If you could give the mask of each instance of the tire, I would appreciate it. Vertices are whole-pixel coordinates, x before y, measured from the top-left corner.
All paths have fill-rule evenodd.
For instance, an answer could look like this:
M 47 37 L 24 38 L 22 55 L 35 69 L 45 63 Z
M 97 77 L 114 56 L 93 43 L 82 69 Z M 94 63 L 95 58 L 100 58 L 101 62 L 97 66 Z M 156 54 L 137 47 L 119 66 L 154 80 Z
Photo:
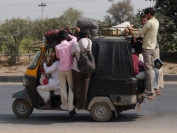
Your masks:
M 103 103 L 99 102 L 101 103 L 96 103 L 92 106 L 91 111 L 91 115 L 94 120 L 100 122 L 104 122 L 109 121 L 112 116 L 112 111 L 108 105 L 107 103 Z
M 15 115 L 21 118 L 25 118 L 29 116 L 29 114 L 30 116 L 33 111 L 33 109 L 30 105 L 29 102 L 25 101 L 27 100 L 19 99 L 15 99 L 12 106 L 13 111 Z

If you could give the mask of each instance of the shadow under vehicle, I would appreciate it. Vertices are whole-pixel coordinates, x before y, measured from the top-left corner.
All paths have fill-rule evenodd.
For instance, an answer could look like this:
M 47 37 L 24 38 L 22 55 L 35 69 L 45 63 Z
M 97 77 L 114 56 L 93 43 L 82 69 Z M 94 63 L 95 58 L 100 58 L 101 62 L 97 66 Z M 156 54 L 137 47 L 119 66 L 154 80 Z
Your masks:
M 141 103 L 142 99 L 138 99 L 138 94 L 142 91 L 142 87 L 139 87 L 138 81 L 133 73 L 133 68 L 131 54 L 131 47 L 129 41 L 124 37 L 96 37 L 91 39 L 93 44 L 92 47 L 92 51 L 95 58 L 96 70 L 91 75 L 87 97 L 87 102 L 85 110 L 89 111 L 92 117 L 96 121 L 108 121 L 113 115 L 117 117 L 120 112 L 125 111 L 131 109 L 135 109 L 137 102 Z M 39 68 L 42 63 L 42 57 L 45 53 L 45 55 L 50 54 L 54 46 L 44 45 L 38 45 L 38 50 L 35 56 L 29 65 L 24 75 L 23 81 L 23 85 L 25 86 L 24 90 L 15 93 L 12 97 L 15 98 L 12 106 L 14 114 L 20 117 L 28 117 L 32 113 L 34 108 L 39 109 L 40 111 L 40 107 L 44 105 L 44 102 L 39 95 L 36 89 L 39 84 L 40 72 Z M 51 110 L 61 110 L 57 107 L 59 107 L 61 103 L 60 96 L 55 96 L 52 91 L 50 100 Z

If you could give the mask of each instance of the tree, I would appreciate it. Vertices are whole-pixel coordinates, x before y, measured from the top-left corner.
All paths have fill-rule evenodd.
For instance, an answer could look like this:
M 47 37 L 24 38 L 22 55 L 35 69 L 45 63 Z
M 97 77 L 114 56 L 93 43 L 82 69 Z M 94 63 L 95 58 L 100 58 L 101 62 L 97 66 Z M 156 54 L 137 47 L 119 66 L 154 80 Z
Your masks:
M 70 8 L 66 10 L 63 14 L 66 20 L 67 20 L 68 26 L 72 28 L 76 27 L 76 25 L 79 18 L 80 20 L 81 16 L 82 18 L 83 16 L 82 12 L 75 9 L 71 7 Z
M 112 5 L 107 11 L 107 13 L 108 13 L 112 16 L 110 17 L 109 18 L 112 18 L 112 23 L 116 23 L 117 24 L 122 23 L 126 21 L 130 21 L 133 17 L 134 16 L 133 13 L 134 10 L 132 5 L 131 4 L 131 0 L 126 0 L 120 1 L 116 3 L 115 4 L 114 0 L 107 0 L 109 1 L 113 4 Z M 105 15 L 105 21 L 106 19 L 107 18 L 109 17 L 106 17 Z
M 116 0 L 107 0 L 110 2 L 114 2 Z
M 176 11 L 177 5 L 177 1 L 175 0 L 148 0 L 151 1 L 155 1 L 156 5 L 155 3 L 155 8 L 156 10 L 164 15 L 169 17 L 175 24 L 177 27 L 177 19 L 176 14 L 177 16 L 177 9 Z
M 140 22 L 141 16 L 145 15 L 144 14 L 144 10 L 139 10 L 137 14 L 133 17 L 131 21 L 130 21 L 133 26 L 137 28 L 140 26 Z
M 157 12 L 156 15 L 156 17 L 159 21 L 160 25 L 158 35 L 158 43 L 159 41 L 161 51 L 165 53 L 165 56 L 167 52 L 169 51 L 173 51 L 175 50 L 176 52 L 177 46 L 176 40 L 177 42 L 176 35 L 177 32 L 176 31 L 175 25 L 171 18 L 162 14 L 161 12 Z
M 167 16 L 166 16 L 161 13 L 157 11 L 156 14 L 156 18 L 158 19 L 160 26 L 159 25 L 158 37 L 157 37 L 161 52 L 163 52 L 166 56 L 166 54 L 168 51 L 172 51 L 177 50 L 176 39 L 176 32 L 174 31 L 175 27 L 174 29 L 174 24 L 172 20 Z M 144 9 L 140 11 L 139 11 L 132 20 L 131 22 L 135 27 L 139 27 L 140 23 L 140 19 L 143 14 L 144 16 Z
M 0 42 L 3 46 L 4 45 L 6 51 L 5 52 L 9 60 L 9 63 L 12 64 L 16 64 L 16 62 L 18 58 L 19 52 L 19 48 L 21 44 L 21 42 L 25 37 L 29 37 L 31 32 L 31 23 L 30 19 L 13 18 L 9 20 L 7 19 L 0 27 Z
M 114 22 L 110 15 L 106 15 L 105 17 L 104 15 L 104 22 L 108 25 L 106 26 L 110 26 L 110 27 L 114 25 L 116 25 L 115 20 Z
M 177 50 L 177 17 L 176 18 L 177 12 L 176 8 L 177 6 L 177 1 L 175 0 L 148 0 L 151 1 L 155 1 L 155 5 L 154 8 L 156 9 L 157 13 L 156 17 L 157 17 L 160 23 L 159 36 L 160 37 L 158 37 L 161 42 L 162 47 L 162 51 L 166 53 L 167 51 L 171 51 L 172 52 Z
M 46 20 L 37 19 L 33 21 L 33 25 L 32 28 L 33 26 L 32 30 L 33 28 L 32 33 L 32 37 L 37 40 L 42 40 L 44 35 L 45 35 L 45 32 L 49 30 L 53 30 L 59 28 L 66 27 L 68 24 L 64 16 L 63 15 L 58 18 L 44 19 Z

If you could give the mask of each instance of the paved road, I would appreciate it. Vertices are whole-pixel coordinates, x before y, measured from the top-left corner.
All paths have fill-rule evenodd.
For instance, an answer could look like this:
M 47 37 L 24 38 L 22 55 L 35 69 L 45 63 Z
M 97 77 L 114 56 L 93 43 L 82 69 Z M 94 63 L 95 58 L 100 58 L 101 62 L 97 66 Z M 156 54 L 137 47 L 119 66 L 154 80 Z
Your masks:
M 28 118 L 17 118 L 13 113 L 11 108 L 13 100 L 11 97 L 12 94 L 22 89 L 21 84 L 8 84 L 0 83 L 0 133 L 168 133 L 177 133 L 177 83 L 165 83 L 165 89 L 162 90 L 162 96 L 156 97 L 153 102 L 145 101 L 141 106 L 141 111 L 137 113 L 137 110 L 132 110 L 126 111 L 120 114 L 118 118 L 113 118 L 110 122 L 106 122 L 102 123 L 93 121 L 89 113 L 85 111 L 80 111 L 75 117 L 70 117 L 67 112 L 47 111 L 42 111 L 34 110 L 33 114 Z

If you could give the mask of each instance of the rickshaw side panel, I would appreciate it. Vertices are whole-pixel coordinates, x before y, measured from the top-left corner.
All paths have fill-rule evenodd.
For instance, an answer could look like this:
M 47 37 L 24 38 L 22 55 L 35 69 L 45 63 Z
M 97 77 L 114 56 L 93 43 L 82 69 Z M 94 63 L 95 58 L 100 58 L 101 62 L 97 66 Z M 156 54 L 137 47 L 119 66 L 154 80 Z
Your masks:
M 133 72 L 133 67 L 132 63 L 130 43 L 124 38 L 113 37 L 111 38 L 93 38 L 92 41 L 92 48 L 93 54 L 95 58 L 96 68 L 95 72 L 91 75 L 91 80 L 89 88 L 89 92 L 88 97 L 92 97 L 96 95 L 102 96 L 115 95 L 135 95 L 136 93 L 137 79 L 134 77 Z
M 40 97 L 36 89 L 39 84 L 39 79 L 40 74 L 38 70 L 39 70 L 39 67 L 42 59 L 43 53 L 44 55 L 45 48 L 43 45 L 41 48 L 41 51 L 38 51 L 26 70 L 24 79 L 28 80 L 27 81 L 27 84 L 25 86 L 27 87 L 25 87 L 27 94 L 29 100 L 32 107 L 34 108 L 38 108 L 40 103 L 39 100 L 40 102 Z
M 34 108 L 38 108 L 39 106 L 39 95 L 36 89 L 39 84 L 39 79 L 36 77 L 25 75 L 25 79 L 26 77 L 29 81 L 29 86 L 28 84 L 25 88 L 28 95 L 29 100 L 32 105 Z

